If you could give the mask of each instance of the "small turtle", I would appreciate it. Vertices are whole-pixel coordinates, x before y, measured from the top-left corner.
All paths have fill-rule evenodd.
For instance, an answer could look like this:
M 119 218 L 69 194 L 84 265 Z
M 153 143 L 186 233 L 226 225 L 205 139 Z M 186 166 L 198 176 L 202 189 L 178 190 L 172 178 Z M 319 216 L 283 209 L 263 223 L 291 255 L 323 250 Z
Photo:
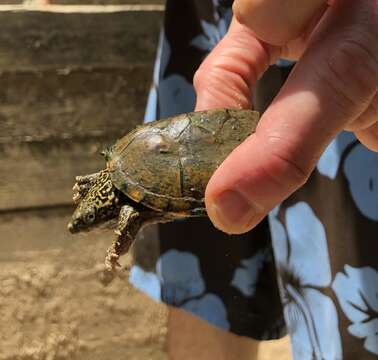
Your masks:
M 179 218 L 206 216 L 204 201 L 205 188 L 213 172 L 232 151 L 255 130 L 259 116 L 257 112 L 249 110 L 219 109 L 185 114 L 153 122 L 138 127 L 119 140 L 111 147 L 103 152 L 106 162 L 106 168 L 95 174 L 76 177 L 74 200 L 78 205 L 68 226 L 69 232 L 74 233 L 90 229 L 113 220 L 117 220 L 115 232 L 117 237 L 109 249 L 105 262 L 107 269 L 112 270 L 118 263 L 119 256 L 127 252 L 141 227 L 147 224 L 172 221 Z

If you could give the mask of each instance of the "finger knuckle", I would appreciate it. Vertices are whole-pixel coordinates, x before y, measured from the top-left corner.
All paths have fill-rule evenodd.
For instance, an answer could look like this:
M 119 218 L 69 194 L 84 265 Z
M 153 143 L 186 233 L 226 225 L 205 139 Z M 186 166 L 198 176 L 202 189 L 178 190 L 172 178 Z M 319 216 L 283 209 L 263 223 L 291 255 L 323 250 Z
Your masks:
M 286 157 L 281 154 L 277 153 L 271 153 L 269 161 L 271 162 L 276 169 L 281 169 L 276 173 L 281 175 L 275 180 L 284 186 L 288 188 L 293 187 L 297 188 L 305 184 L 308 180 L 309 174 L 298 161 L 294 158 Z
M 217 64 L 212 64 L 212 66 L 200 67 L 195 74 L 193 79 L 193 83 L 197 96 L 205 95 L 220 104 L 223 104 L 222 107 L 229 106 L 227 107 L 246 108 L 250 107 L 250 92 L 249 87 L 244 78 L 239 74 L 232 71 L 224 66 Z
M 301 151 L 294 145 L 283 139 L 276 136 L 268 136 L 269 151 L 267 153 L 267 158 L 265 162 L 266 166 L 265 171 L 272 179 L 274 176 L 274 181 L 284 188 L 297 188 L 305 184 L 309 177 L 313 168 L 315 162 L 314 159 L 306 160 Z
M 334 49 L 332 54 L 326 64 L 326 70 L 325 74 L 328 78 L 328 82 L 334 89 L 343 105 L 349 106 L 362 105 L 367 105 L 367 102 L 378 89 L 378 56 L 376 48 L 378 46 L 372 44 L 371 36 L 362 33 L 358 34 L 356 33 L 340 42 Z
M 377 123 L 378 119 L 378 92 L 367 108 L 357 119 L 348 124 L 345 128 L 345 130 L 354 132 L 364 130 L 370 127 L 376 123 Z
M 197 93 L 201 92 L 202 89 L 206 88 L 207 90 L 212 89 L 218 89 L 223 84 L 221 70 L 216 66 L 209 67 L 206 63 L 203 63 L 197 70 L 194 75 L 193 80 L 193 85 Z
M 367 39 L 371 37 L 367 35 L 364 40 L 362 34 L 361 39 L 346 41 L 344 45 L 339 50 L 351 59 L 351 62 L 354 66 L 351 75 L 355 75 L 356 83 L 361 85 L 362 93 L 366 92 L 369 94 L 376 91 L 378 88 L 378 48 L 376 43 L 373 47 L 373 42 Z M 378 38 L 376 40 L 378 43 Z

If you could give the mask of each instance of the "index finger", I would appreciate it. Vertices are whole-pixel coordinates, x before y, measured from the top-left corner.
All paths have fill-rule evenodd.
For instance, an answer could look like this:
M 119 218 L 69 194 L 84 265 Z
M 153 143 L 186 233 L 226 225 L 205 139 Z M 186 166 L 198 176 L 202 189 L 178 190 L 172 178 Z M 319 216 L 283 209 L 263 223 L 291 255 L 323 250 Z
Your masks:
M 229 233 L 240 233 L 248 231 L 254 226 L 276 205 L 305 183 L 322 152 L 335 135 L 364 111 L 377 91 L 378 82 L 378 4 L 373 0 L 358 2 L 351 0 L 337 0 L 327 12 L 308 48 L 277 97 L 264 114 L 255 133 L 236 149 L 219 167 L 209 182 L 206 192 L 206 203 L 209 216 L 217 227 Z
M 235 0 L 233 7 L 234 14 L 239 23 L 247 26 L 252 29 L 258 38 L 268 43 L 278 45 L 284 45 L 288 42 L 298 37 L 303 33 L 305 28 L 318 13 L 324 11 L 326 0 L 308 0 L 304 1 L 292 0 Z

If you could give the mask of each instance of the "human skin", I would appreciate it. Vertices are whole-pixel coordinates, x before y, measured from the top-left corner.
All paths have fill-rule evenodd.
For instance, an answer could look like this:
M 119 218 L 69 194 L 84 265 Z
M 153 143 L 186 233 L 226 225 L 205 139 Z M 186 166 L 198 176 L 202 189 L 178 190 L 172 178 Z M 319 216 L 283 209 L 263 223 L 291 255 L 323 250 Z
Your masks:
M 194 83 L 197 94 L 197 110 L 222 107 L 247 108 L 251 106 L 251 89 L 266 69 L 280 57 L 298 61 L 288 80 L 262 117 L 256 131 L 227 158 L 217 170 L 209 182 L 206 191 L 206 205 L 209 216 L 216 227 L 230 234 L 243 233 L 251 229 L 266 216 L 268 212 L 306 182 L 322 153 L 335 136 L 344 129 L 354 132 L 361 142 L 373 151 L 378 151 L 378 0 L 335 0 L 327 3 L 319 0 L 300 2 L 293 0 L 237 0 L 234 4 L 234 18 L 228 33 L 205 60 L 195 75 Z

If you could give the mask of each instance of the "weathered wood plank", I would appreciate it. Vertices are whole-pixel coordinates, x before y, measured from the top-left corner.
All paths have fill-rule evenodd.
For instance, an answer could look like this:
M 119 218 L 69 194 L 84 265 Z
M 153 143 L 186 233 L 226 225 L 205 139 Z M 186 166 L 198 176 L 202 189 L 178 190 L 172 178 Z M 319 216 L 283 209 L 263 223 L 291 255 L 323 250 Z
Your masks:
M 98 69 L 94 71 L 77 70 L 66 73 L 51 70 L 39 73 L 23 72 L 0 73 L 0 144 L 5 143 L 36 140 L 40 141 L 52 138 L 62 138 L 69 139 L 78 135 L 82 137 L 112 133 L 124 134 L 131 128 L 142 121 L 147 92 L 150 84 L 152 69 L 152 64 L 120 69 Z
M 74 175 L 96 171 L 104 166 L 103 159 L 97 154 L 101 149 L 126 133 L 142 121 L 147 93 L 150 83 L 161 14 L 155 11 L 142 13 L 134 10 L 132 16 L 128 11 L 90 14 L 82 13 L 0 12 L 0 191 L 0 210 L 47 206 L 70 203 Z M 125 31 L 125 24 L 147 21 L 145 28 L 139 25 Z M 46 30 L 50 37 L 44 39 Z M 141 42 L 138 46 L 136 38 Z
M 74 177 L 79 174 L 96 171 L 104 165 L 102 158 L 97 155 L 101 149 L 129 131 L 142 121 L 146 96 L 150 78 L 150 67 L 143 66 L 130 69 L 107 69 L 94 72 L 76 71 L 63 75 L 56 72 L 30 73 L 7 73 L 0 75 L 0 81 L 3 86 L 0 91 L 0 142 L 1 146 L 0 159 L 1 176 L 0 181 L 0 209 L 8 209 L 69 203 L 71 198 L 71 189 Z
M 68 204 L 72 202 L 72 187 L 74 183 L 74 176 L 79 174 L 92 173 L 104 167 L 104 161 L 99 153 L 105 145 L 110 145 L 117 136 L 95 139 L 91 138 L 63 141 L 9 144 L 0 146 L 0 165 L 1 169 L 0 186 L 0 210 L 21 208 L 38 207 L 59 204 Z
M 162 11 L 141 6 L 135 7 L 125 7 L 126 10 L 120 10 L 109 12 L 100 10 L 107 7 L 98 6 L 98 12 L 84 12 L 32 11 L 21 10 L 15 11 L 0 11 L 0 71 L 17 71 L 21 69 L 37 70 L 42 69 L 69 68 L 84 67 L 88 68 L 101 67 L 124 67 L 130 64 L 150 63 L 155 53 L 162 15 Z

